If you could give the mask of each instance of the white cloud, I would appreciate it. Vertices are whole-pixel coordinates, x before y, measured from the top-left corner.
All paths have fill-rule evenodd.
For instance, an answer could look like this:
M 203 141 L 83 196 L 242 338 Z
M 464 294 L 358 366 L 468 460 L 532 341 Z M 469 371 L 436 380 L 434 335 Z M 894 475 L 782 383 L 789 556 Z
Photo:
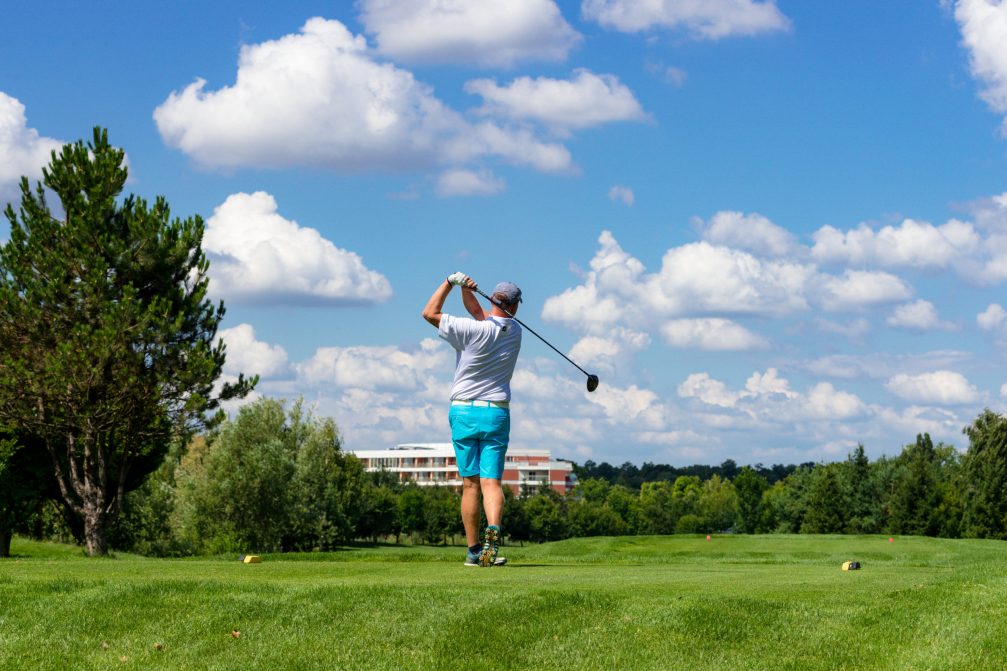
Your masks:
M 604 336 L 587 336 L 579 340 L 570 350 L 568 354 L 570 358 L 584 366 L 592 365 L 599 366 L 612 370 L 618 362 L 624 361 L 632 354 L 647 348 L 650 344 L 651 339 L 648 334 L 621 327 L 617 327 Z
M 619 425 L 630 425 L 639 430 L 654 430 L 663 428 L 664 422 L 657 394 L 650 390 L 638 388 L 635 384 L 624 389 L 610 385 L 599 387 L 597 391 L 586 395 L 590 402 L 603 408 L 609 421 Z
M 661 331 L 667 343 L 675 347 L 720 351 L 737 351 L 767 348 L 769 343 L 766 339 L 727 319 L 716 318 L 673 319 L 661 326 Z
M 713 379 L 706 373 L 691 374 L 678 388 L 679 397 L 694 398 L 706 404 L 738 411 L 738 415 L 730 417 L 707 417 L 706 421 L 714 419 L 720 428 L 740 428 L 747 426 L 763 429 L 780 422 L 796 422 L 830 420 L 846 420 L 866 414 L 869 408 L 856 395 L 836 389 L 828 382 L 815 383 L 804 395 L 791 389 L 787 380 L 779 377 L 777 369 L 769 368 L 763 375 L 756 372 L 747 379 L 744 390 L 732 391 L 723 382 Z
M 370 0 L 358 2 L 361 21 L 368 33 L 374 35 L 379 52 L 404 63 L 437 63 L 507 67 L 523 61 L 563 61 L 582 38 L 564 19 L 559 9 L 553 0 Z
M 429 378 L 439 371 L 451 371 L 448 349 L 432 338 L 422 342 L 418 350 L 411 352 L 390 346 L 322 347 L 309 359 L 296 365 L 298 380 L 311 387 L 323 387 L 348 388 L 372 391 L 413 391 L 426 387 L 429 383 Z
M 256 375 L 272 378 L 284 376 L 288 369 L 288 356 L 283 347 L 256 340 L 254 328 L 249 324 L 245 323 L 232 328 L 222 330 L 218 332 L 218 338 L 224 341 L 226 348 L 226 361 L 223 372 L 232 374 L 243 373 L 247 376 Z
M 477 172 L 461 169 L 454 169 L 442 173 L 438 179 L 436 192 L 442 196 L 494 195 L 503 191 L 506 187 L 505 181 L 487 170 Z
M 886 226 L 876 231 L 864 224 L 844 232 L 831 226 L 825 226 L 815 232 L 812 254 L 816 260 L 826 263 L 842 263 L 856 265 L 874 265 L 886 267 L 947 268 L 966 255 L 977 252 L 982 240 L 971 224 L 954 220 L 936 227 L 928 223 L 905 219 L 899 227 Z
M 726 408 L 733 408 L 741 396 L 740 393 L 729 391 L 723 382 L 712 379 L 708 373 L 696 373 L 689 375 L 685 381 L 678 386 L 677 391 L 678 395 L 683 398 L 696 398 L 709 405 L 714 405 Z
M 977 226 L 987 231 L 1000 232 L 1007 231 L 1007 191 L 996 195 L 975 200 L 964 205 L 970 211 Z
M 931 302 L 924 300 L 918 300 L 913 302 L 897 306 L 892 315 L 887 319 L 887 323 L 892 326 L 921 331 L 948 330 L 953 330 L 957 327 L 952 323 L 940 320 L 935 307 Z
M 696 39 L 708 39 L 713 40 L 736 35 L 752 35 L 789 29 L 791 23 L 777 8 L 773 0 L 707 0 L 697 1 L 661 0 L 582 0 L 582 12 L 585 18 L 596 21 L 603 26 L 624 32 L 638 32 L 656 28 L 685 29 Z
M 372 59 L 363 36 L 355 36 L 339 21 L 311 18 L 299 33 L 241 48 L 235 85 L 207 92 L 205 80 L 198 79 L 180 92 L 173 92 L 153 113 L 162 139 L 207 166 L 227 167 L 250 166 L 280 168 L 294 166 L 325 167 L 345 171 L 422 169 L 444 164 L 458 165 L 480 157 L 494 156 L 542 170 L 567 171 L 572 163 L 564 146 L 541 142 L 526 129 L 506 129 L 491 123 L 472 125 L 434 96 L 432 89 L 405 70 Z
M 745 394 L 752 396 L 765 396 L 778 395 L 788 399 L 794 399 L 799 397 L 799 394 L 790 389 L 789 382 L 785 379 L 779 377 L 778 370 L 774 368 L 768 368 L 765 373 L 753 372 L 746 382 L 745 389 Z
M 911 290 L 901 279 L 889 273 L 879 272 L 845 270 L 843 277 L 828 277 L 824 279 L 819 299 L 824 308 L 831 311 L 843 311 L 903 300 L 910 296 Z
M 620 202 L 629 207 L 633 206 L 635 202 L 635 196 L 633 190 L 629 187 L 618 185 L 613 185 L 608 192 L 608 198 L 614 202 Z
M 988 306 L 986 310 L 977 315 L 977 323 L 981 329 L 989 331 L 997 330 L 1003 327 L 1007 320 L 1007 313 L 1001 305 L 993 303 Z
M 960 27 L 964 45 L 969 52 L 972 75 L 985 86 L 980 95 L 995 112 L 1007 114 L 1007 5 L 1001 0 L 958 0 L 955 5 L 955 15 Z M 1007 119 L 1001 130 L 1007 136 Z
M 698 242 L 671 249 L 663 256 L 661 270 L 649 280 L 646 294 L 651 297 L 651 303 L 665 313 L 672 314 L 687 310 L 749 314 L 784 314 L 806 308 L 805 288 L 815 271 L 809 266 L 787 261 L 771 261 L 761 260 L 748 253 L 703 242 Z
M 768 256 L 782 256 L 795 253 L 798 249 L 798 244 L 795 238 L 790 232 L 775 224 L 765 217 L 757 213 L 745 214 L 733 211 L 723 211 L 715 214 L 702 228 L 703 239 L 716 245 L 722 245 L 745 250 L 757 254 Z
M 911 288 L 891 273 L 848 270 L 840 277 L 819 272 L 814 265 L 792 261 L 787 258 L 763 259 L 750 253 L 703 241 L 672 248 L 663 255 L 661 267 L 656 273 L 647 273 L 642 263 L 623 249 L 608 230 L 599 235 L 599 247 L 581 284 L 545 300 L 542 317 L 594 335 L 602 334 L 616 324 L 623 324 L 630 328 L 656 333 L 667 320 L 710 318 L 725 319 L 733 315 L 754 315 L 777 317 L 807 310 L 813 304 L 830 311 L 847 311 L 872 308 L 910 298 Z M 683 337 L 678 331 L 673 337 Z
M 51 138 L 40 136 L 37 130 L 28 127 L 25 112 L 25 107 L 19 100 L 0 91 L 0 172 L 0 210 L 4 201 L 18 201 L 19 183 L 22 176 L 27 176 L 34 190 L 35 182 L 42 179 L 42 168 L 50 162 L 52 150 L 58 151 L 64 143 Z
M 504 87 L 489 79 L 472 80 L 466 83 L 465 91 L 479 95 L 486 101 L 480 112 L 514 119 L 536 121 L 557 130 L 586 128 L 617 121 L 640 121 L 646 119 L 646 115 L 631 91 L 615 75 L 595 74 L 585 69 L 577 69 L 572 79 L 564 80 L 545 77 L 520 77 Z
M 914 402 L 952 405 L 974 403 L 982 399 L 979 392 L 962 374 L 948 370 L 940 370 L 916 375 L 898 374 L 889 379 L 885 386 L 890 391 L 901 398 Z
M 276 200 L 269 193 L 257 192 L 252 194 L 238 193 L 228 197 L 207 221 L 203 244 L 211 260 L 211 291 L 231 301 L 256 303 L 287 302 L 322 303 L 371 303 L 385 301 L 392 296 L 391 286 L 383 275 L 367 268 L 358 254 L 338 248 L 314 229 L 302 227 L 278 214 Z
M 843 420 L 862 415 L 866 410 L 866 406 L 856 395 L 835 389 L 830 383 L 822 382 L 811 388 L 802 400 L 804 418 L 816 418 L 836 420 Z
M 599 238 L 600 248 L 591 261 L 591 270 L 588 274 L 584 285 L 565 290 L 561 295 L 546 298 L 542 313 L 544 318 L 579 327 L 585 331 L 600 333 L 608 330 L 615 324 L 623 320 L 624 310 L 629 307 L 624 299 L 635 300 L 638 290 L 638 283 L 644 271 L 643 264 L 623 250 L 610 232 L 604 231 Z

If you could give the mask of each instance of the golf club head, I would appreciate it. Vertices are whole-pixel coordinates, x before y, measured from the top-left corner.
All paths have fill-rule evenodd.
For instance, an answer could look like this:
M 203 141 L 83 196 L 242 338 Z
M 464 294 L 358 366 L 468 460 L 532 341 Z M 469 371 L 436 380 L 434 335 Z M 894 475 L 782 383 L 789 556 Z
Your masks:
M 599 383 L 599 379 L 597 375 L 590 374 L 587 378 L 587 382 L 586 384 L 588 392 L 593 392 L 598 387 Z

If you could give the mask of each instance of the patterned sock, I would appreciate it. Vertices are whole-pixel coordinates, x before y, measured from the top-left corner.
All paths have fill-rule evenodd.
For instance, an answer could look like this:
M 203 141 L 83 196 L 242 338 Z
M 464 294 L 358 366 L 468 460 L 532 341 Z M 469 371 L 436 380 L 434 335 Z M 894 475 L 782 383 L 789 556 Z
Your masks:
M 481 551 L 482 545 L 478 543 L 468 547 L 468 551 L 473 554 L 477 554 Z

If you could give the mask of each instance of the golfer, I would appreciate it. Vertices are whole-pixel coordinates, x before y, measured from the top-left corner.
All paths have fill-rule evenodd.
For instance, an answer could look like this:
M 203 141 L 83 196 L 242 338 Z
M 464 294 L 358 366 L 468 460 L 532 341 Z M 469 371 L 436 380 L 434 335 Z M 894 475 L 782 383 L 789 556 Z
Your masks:
M 520 289 L 510 281 L 497 284 L 492 294 L 493 310 L 485 313 L 475 294 L 476 283 L 463 273 L 454 273 L 437 287 L 423 311 L 423 316 L 456 351 L 456 362 L 449 417 L 458 470 L 463 480 L 461 511 L 468 548 L 464 566 L 501 566 L 507 561 L 497 555 L 504 498 L 501 483 L 510 431 L 510 384 L 521 345 L 522 328 L 510 315 L 515 314 L 522 299 Z M 462 286 L 462 303 L 472 318 L 456 317 L 442 312 L 445 301 L 453 286 Z M 480 495 L 488 525 L 481 545 L 479 537 Z

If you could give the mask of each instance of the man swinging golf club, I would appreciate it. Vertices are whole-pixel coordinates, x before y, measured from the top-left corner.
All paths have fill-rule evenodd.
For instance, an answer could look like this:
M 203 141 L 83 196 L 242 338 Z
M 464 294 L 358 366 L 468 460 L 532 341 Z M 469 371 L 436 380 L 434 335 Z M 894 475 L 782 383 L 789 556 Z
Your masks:
M 473 279 L 457 271 L 438 286 L 423 310 L 423 316 L 456 351 L 456 362 L 449 417 L 458 470 L 463 480 L 461 511 L 468 548 L 464 566 L 502 566 L 507 560 L 497 555 L 504 498 L 501 482 L 509 439 L 510 423 L 509 403 L 511 395 L 510 384 L 521 345 L 522 327 L 513 317 L 521 301 L 521 290 L 511 282 L 500 282 L 491 296 L 492 310 L 485 313 L 474 293 L 479 290 Z M 445 301 L 454 286 L 462 286 L 462 303 L 472 318 L 457 317 L 442 312 Z M 488 525 L 481 544 L 479 538 L 480 494 Z

